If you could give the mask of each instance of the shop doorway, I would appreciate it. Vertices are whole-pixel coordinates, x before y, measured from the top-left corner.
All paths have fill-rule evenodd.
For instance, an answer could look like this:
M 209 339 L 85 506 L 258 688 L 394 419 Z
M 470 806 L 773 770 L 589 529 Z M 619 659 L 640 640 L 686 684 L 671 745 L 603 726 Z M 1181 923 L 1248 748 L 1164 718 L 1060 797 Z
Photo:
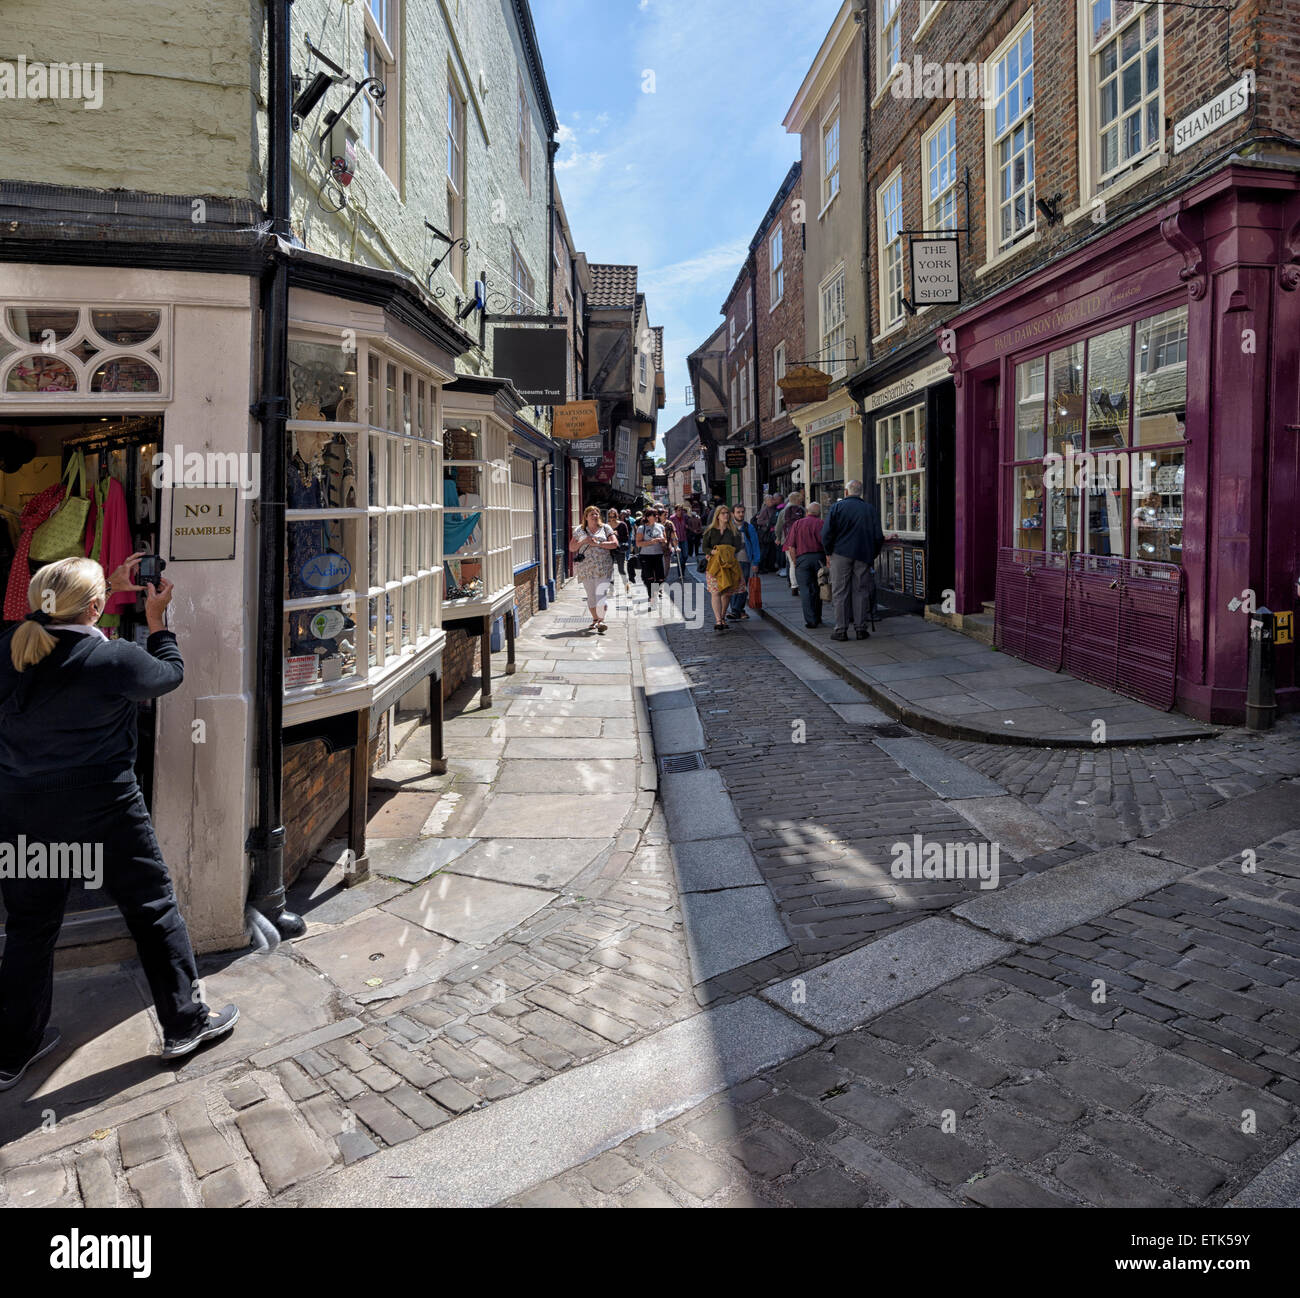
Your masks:
M 32 457 L 12 472 L 0 471 L 0 589 L 8 589 L 23 507 L 60 480 L 71 459 L 78 454 L 85 460 L 86 492 L 94 503 L 91 516 L 100 518 L 101 526 L 87 526 L 88 551 L 110 571 L 132 552 L 158 553 L 160 501 L 154 482 L 154 457 L 162 445 L 163 417 L 159 413 L 87 418 L 60 416 L 7 418 L 0 425 L 7 446 L 24 442 Z M 59 947 L 76 946 L 128 936 L 119 913 L 100 890 L 90 890 L 73 881 Z M 136 773 L 147 805 L 152 809 L 156 734 L 156 702 L 139 703 Z M 143 646 L 148 636 L 141 597 L 112 601 L 100 626 L 110 638 L 131 639 Z M 0 622 L 0 631 L 8 630 L 15 622 Z

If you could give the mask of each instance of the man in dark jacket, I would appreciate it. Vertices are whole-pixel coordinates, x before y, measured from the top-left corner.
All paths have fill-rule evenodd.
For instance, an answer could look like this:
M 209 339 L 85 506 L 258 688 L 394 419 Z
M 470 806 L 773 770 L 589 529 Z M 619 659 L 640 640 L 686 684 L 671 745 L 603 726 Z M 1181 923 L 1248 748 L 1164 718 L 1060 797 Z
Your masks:
M 873 567 L 883 543 L 883 534 L 876 505 L 863 499 L 863 483 L 855 480 L 848 483 L 846 496 L 831 508 L 823 528 L 823 545 L 829 561 L 836 624 L 831 639 L 846 641 L 850 612 L 853 616 L 858 639 L 869 638 L 868 623 L 874 595 Z

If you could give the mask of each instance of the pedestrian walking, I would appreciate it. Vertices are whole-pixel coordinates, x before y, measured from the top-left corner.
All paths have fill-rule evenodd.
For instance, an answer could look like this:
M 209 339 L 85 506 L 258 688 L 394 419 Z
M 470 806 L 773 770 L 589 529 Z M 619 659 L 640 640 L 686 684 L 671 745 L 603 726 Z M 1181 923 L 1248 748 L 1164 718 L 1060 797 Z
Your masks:
M 813 501 L 808 507 L 808 512 L 788 526 L 784 538 L 791 561 L 791 570 L 795 572 L 806 628 L 811 629 L 822 625 L 822 601 L 819 588 L 818 575 L 825 558 L 822 536 L 823 525 L 820 502 Z
M 702 544 L 706 562 L 706 586 L 710 595 L 715 618 L 715 631 L 727 631 L 726 612 L 729 600 L 741 589 L 742 578 L 737 556 L 743 544 L 743 538 L 734 521 L 732 511 L 725 505 L 719 505 L 715 510 L 709 527 L 702 535 Z
M 642 580 L 645 586 L 648 600 L 662 596 L 662 589 L 665 578 L 665 556 L 668 544 L 666 527 L 659 523 L 656 510 L 647 510 L 641 523 L 636 529 L 634 541 L 637 551 Z M 657 593 L 654 588 L 657 583 L 659 589 Z
M 786 538 L 788 531 L 792 524 L 805 516 L 804 495 L 803 491 L 794 491 L 790 495 L 777 520 L 775 533 L 777 542 L 786 560 L 786 570 L 790 583 L 792 596 L 799 594 L 795 560 Z
M 685 582 L 686 561 L 690 558 L 691 541 L 686 507 L 683 503 L 679 503 L 669 520 L 675 530 L 678 542 L 678 547 L 677 555 L 680 579 Z
M 831 507 L 823 528 L 823 542 L 829 563 L 835 613 L 835 627 L 831 639 L 845 642 L 851 619 L 859 640 L 870 636 L 868 625 L 874 600 L 874 565 L 883 543 L 883 533 L 875 503 L 863 499 L 863 483 L 854 479 L 847 484 L 846 496 Z
M 703 522 L 699 510 L 693 507 L 688 512 L 686 517 L 688 546 L 688 558 L 693 559 L 699 552 L 703 530 Z
M 610 508 L 606 518 L 606 524 L 614 534 L 618 544 L 612 552 L 613 561 L 623 579 L 624 588 L 628 587 L 628 577 L 626 568 L 629 533 L 629 529 L 623 521 L 619 511 L 615 508 Z
M 665 508 L 661 507 L 656 511 L 656 519 L 665 529 L 668 547 L 665 556 L 665 578 L 670 574 L 674 560 L 678 563 L 679 580 L 685 582 L 684 564 L 681 537 Z
M 602 519 L 600 508 L 591 504 L 584 512 L 583 525 L 575 531 L 570 541 L 570 551 L 574 557 L 575 568 L 583 584 L 592 621 L 586 630 L 594 630 L 603 635 L 607 629 L 605 618 L 607 597 L 611 586 L 614 567 L 613 551 L 617 548 L 617 536 Z
M 0 640 L 0 844 L 24 843 L 28 861 L 35 846 L 43 846 L 49 863 L 65 861 L 67 844 L 94 845 L 95 857 L 78 874 L 104 890 L 123 915 L 142 963 L 162 1030 L 164 1060 L 182 1056 L 233 1029 L 239 1014 L 234 1004 L 214 1012 L 203 1002 L 193 950 L 135 773 L 138 703 L 174 691 L 185 674 L 176 636 L 164 624 L 174 588 L 167 578 L 143 588 L 133 584 L 131 574 L 141 556 L 135 553 L 106 580 L 100 564 L 88 558 L 68 558 L 38 569 L 28 584 L 28 616 Z M 57 1046 L 61 1034 L 49 1024 L 53 992 L 54 953 L 73 879 L 5 872 L 0 884 L 6 911 L 6 942 L 0 968 L 0 1091 L 16 1086 L 30 1066 Z M 125 639 L 109 640 L 96 625 L 111 595 L 144 590 L 148 639 L 144 647 Z
M 776 520 L 780 497 L 774 494 L 767 494 L 764 498 L 762 507 L 753 521 L 759 537 L 760 553 L 757 562 L 757 568 L 760 573 L 772 572 L 776 569 L 773 560 L 775 546 L 774 525 Z
M 741 569 L 742 587 L 731 599 L 727 619 L 734 621 L 749 620 L 746 610 L 748 598 L 748 584 L 751 573 L 756 567 L 760 551 L 758 532 L 754 524 L 747 521 L 745 505 L 737 503 L 732 512 L 733 523 L 740 537 L 740 543 L 736 555 Z

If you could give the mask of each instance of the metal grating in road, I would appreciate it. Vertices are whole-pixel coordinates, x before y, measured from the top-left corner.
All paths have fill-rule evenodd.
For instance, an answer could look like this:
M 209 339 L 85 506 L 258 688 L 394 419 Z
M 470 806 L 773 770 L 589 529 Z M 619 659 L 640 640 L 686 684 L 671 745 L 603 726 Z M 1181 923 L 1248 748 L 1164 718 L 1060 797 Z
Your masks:
M 523 686 L 513 686 L 507 687 L 500 692 L 509 695 L 540 696 L 542 692 L 542 687 L 535 685 L 525 685 Z
M 697 751 L 685 754 L 665 756 L 660 760 L 660 770 L 662 774 L 679 773 L 705 769 L 705 764 L 702 754 Z
M 895 738 L 910 737 L 913 732 L 901 724 L 896 722 L 870 724 L 867 728 L 880 738 Z

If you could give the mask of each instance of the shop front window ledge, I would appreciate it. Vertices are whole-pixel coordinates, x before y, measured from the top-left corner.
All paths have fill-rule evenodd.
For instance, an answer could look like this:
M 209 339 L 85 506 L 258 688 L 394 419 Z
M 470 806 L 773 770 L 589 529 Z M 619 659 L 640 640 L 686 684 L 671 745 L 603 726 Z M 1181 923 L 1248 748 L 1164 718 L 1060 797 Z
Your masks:
M 1092 217 L 1100 210 L 1096 205 L 1099 201 L 1103 204 L 1127 190 L 1147 179 L 1168 165 L 1171 155 L 1162 151 L 1156 151 L 1134 169 L 1114 181 L 1104 189 L 1096 191 L 1086 196 L 1080 207 L 1064 216 L 1064 225 L 1070 226 L 1085 218 Z M 1109 224 L 1103 220 L 1098 225 Z
M 977 278 L 983 277 L 1005 264 L 1040 242 L 1042 237 L 1041 229 L 1035 226 L 1032 234 L 1023 237 L 989 260 L 975 272 Z

